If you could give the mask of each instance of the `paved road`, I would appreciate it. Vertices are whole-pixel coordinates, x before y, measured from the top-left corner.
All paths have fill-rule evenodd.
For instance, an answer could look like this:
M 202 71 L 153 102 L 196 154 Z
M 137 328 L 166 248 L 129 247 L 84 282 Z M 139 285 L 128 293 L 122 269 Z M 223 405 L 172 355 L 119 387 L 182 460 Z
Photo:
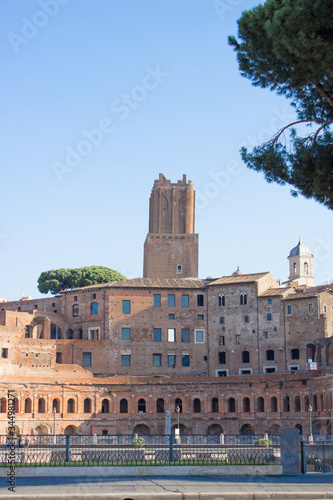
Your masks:
M 261 477 L 220 477 L 165 477 L 143 478 L 135 477 L 111 478 L 93 477 L 79 478 L 75 477 L 61 478 L 17 478 L 15 493 L 7 490 L 6 479 L 0 478 L 0 500 L 86 500 L 213 500 L 254 500 L 275 499 L 279 500 L 290 499 L 308 500 L 333 499 L 333 474 L 313 474 L 289 476 Z

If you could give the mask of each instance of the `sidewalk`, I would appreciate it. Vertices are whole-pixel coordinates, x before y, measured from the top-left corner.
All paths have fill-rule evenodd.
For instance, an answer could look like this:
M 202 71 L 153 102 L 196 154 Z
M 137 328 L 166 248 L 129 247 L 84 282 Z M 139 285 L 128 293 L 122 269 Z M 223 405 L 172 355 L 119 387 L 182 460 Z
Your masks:
M 93 477 L 79 478 L 74 477 L 62 478 L 17 478 L 15 493 L 7 490 L 6 481 L 3 477 L 0 481 L 0 500 L 130 500 L 261 500 L 268 499 L 289 500 L 293 499 L 306 500 L 333 499 L 333 474 L 309 474 L 307 475 L 263 477 L 229 477 L 219 478 L 189 477 L 168 477 L 140 478 L 136 477 L 110 478 Z

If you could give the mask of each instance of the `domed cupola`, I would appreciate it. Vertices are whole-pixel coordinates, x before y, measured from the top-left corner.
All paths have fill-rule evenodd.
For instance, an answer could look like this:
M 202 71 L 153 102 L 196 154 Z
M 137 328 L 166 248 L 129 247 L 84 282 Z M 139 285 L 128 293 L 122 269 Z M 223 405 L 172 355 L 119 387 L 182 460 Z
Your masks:
M 230 275 L 233 276 L 237 276 L 244 275 L 244 274 L 239 268 L 239 266 L 238 266 L 236 271 L 235 271 Z
M 298 285 L 305 285 L 309 287 L 313 286 L 314 282 L 313 271 L 313 256 L 311 250 L 303 244 L 300 237 L 298 244 L 293 248 L 291 250 L 288 257 L 289 263 L 289 280 L 293 281 L 297 280 Z

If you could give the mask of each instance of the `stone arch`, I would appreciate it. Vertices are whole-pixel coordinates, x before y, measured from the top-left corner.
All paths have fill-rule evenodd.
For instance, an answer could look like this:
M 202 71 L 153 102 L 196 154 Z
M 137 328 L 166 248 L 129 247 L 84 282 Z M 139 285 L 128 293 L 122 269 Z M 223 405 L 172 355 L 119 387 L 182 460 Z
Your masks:
M 158 398 L 156 402 L 156 413 L 164 413 L 165 407 L 165 403 L 163 398 Z
M 243 424 L 240 430 L 240 434 L 243 435 L 253 435 L 254 433 L 254 427 L 250 424 Z
M 213 423 L 215 424 L 210 424 L 207 429 L 207 435 L 218 435 L 223 434 L 223 429 L 221 425 L 219 424 Z
M 49 430 L 47 426 L 43 424 L 39 424 L 35 429 L 35 433 L 39 435 L 47 435 L 49 434 Z
M 201 402 L 199 398 L 195 398 L 193 401 L 193 412 L 196 413 L 201 413 Z
M 0 399 L 0 413 L 7 413 L 7 401 L 5 397 L 4 397 Z
M 32 413 L 32 402 L 30 398 L 26 398 L 24 404 L 24 413 Z
M 272 424 L 270 428 L 269 429 L 269 434 L 272 435 L 279 435 L 280 433 L 280 426 L 277 424 Z
M 92 402 L 90 398 L 85 398 L 84 401 L 84 413 L 91 413 L 92 409 Z
M 79 432 L 78 428 L 74 425 L 68 425 L 64 430 L 64 434 L 67 435 L 75 435 L 79 434 Z
M 61 328 L 57 325 L 53 323 L 51 323 L 50 334 L 50 338 L 53 339 L 63 339 L 63 336 Z
M 124 398 L 120 400 L 120 413 L 128 413 L 128 400 Z
M 37 412 L 40 413 L 45 413 L 46 411 L 46 402 L 44 398 L 39 398 L 38 401 L 38 407 Z
M 298 429 L 300 435 L 304 434 L 303 433 L 303 428 L 301 424 L 297 424 L 296 423 L 295 428 Z
M 75 413 L 75 402 L 73 398 L 70 398 L 67 402 L 67 413 Z
M 277 412 L 278 410 L 278 406 L 277 399 L 274 395 L 272 398 L 271 396 L 271 402 L 270 400 L 271 406 L 270 411 L 273 412 Z
M 242 409 L 244 413 L 250 412 L 250 399 L 248 397 L 244 397 L 242 401 Z
M 74 330 L 70 328 L 68 330 L 67 328 L 66 335 L 66 339 L 73 339 L 74 337 Z
M 177 407 L 179 407 L 179 413 L 182 413 L 182 408 L 183 402 L 182 404 L 182 399 L 178 398 L 176 398 L 175 403 L 175 411 L 177 411 Z
M 140 398 L 138 401 L 138 412 L 146 413 L 146 400 L 144 398 Z
M 134 427 L 133 432 L 133 434 L 144 435 L 150 435 L 150 429 L 147 425 L 143 424 L 138 424 Z
M 321 424 L 318 420 L 314 420 L 312 424 L 312 433 L 317 436 L 321 434 Z
M 189 433 L 189 429 L 183 424 L 181 424 L 179 425 L 180 435 L 188 435 Z M 172 427 L 172 434 L 175 434 L 175 429 L 179 428 L 178 427 L 178 424 L 174 424 Z
M 103 413 L 109 413 L 110 411 L 110 404 L 109 400 L 105 398 L 105 399 L 102 400 L 101 411 Z
M 56 410 L 55 413 L 60 413 L 60 400 L 58 398 L 54 398 L 56 399 L 53 399 L 52 404 L 52 411 L 53 413 L 54 409 Z

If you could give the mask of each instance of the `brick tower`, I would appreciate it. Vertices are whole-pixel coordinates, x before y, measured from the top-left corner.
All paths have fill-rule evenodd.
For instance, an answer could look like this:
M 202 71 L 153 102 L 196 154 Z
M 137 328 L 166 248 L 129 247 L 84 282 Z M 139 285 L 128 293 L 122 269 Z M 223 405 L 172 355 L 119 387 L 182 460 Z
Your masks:
M 198 277 L 198 235 L 194 233 L 195 205 L 195 192 L 193 188 L 193 181 L 186 182 L 186 175 L 176 183 L 172 183 L 160 173 L 159 179 L 155 180 L 150 199 L 149 229 L 144 246 L 144 263 L 143 278 L 177 278 Z

